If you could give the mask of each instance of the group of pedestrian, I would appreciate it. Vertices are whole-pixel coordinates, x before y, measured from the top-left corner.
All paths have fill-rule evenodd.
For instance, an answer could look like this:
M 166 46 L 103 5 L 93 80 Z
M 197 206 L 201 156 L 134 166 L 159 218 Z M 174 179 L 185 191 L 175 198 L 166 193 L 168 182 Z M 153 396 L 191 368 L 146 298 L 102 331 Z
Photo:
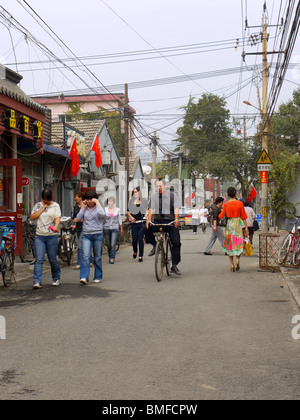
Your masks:
M 198 226 L 200 226 L 202 230 L 203 233 L 205 233 L 208 222 L 209 211 L 205 205 L 203 205 L 201 209 L 199 209 L 197 207 L 195 203 L 190 213 L 192 218 L 192 220 L 193 234 L 196 235 Z
M 238 191 L 233 187 L 229 187 L 227 191 L 228 201 L 224 204 L 224 197 L 217 197 L 215 203 L 211 206 L 212 210 L 213 226 L 212 233 L 205 250 L 204 255 L 208 256 L 213 255 L 211 251 L 217 239 L 219 240 L 225 252 L 225 254 L 229 256 L 231 272 L 240 271 L 240 258 L 243 253 L 244 245 L 244 240 L 249 237 L 251 244 L 253 243 L 253 238 L 254 230 L 253 225 L 256 215 L 248 200 L 238 200 L 236 196 Z M 221 220 L 224 220 L 225 217 L 225 232 L 221 225 Z M 234 256 L 236 260 L 234 263 Z
M 74 268 L 80 270 L 80 284 L 85 285 L 89 283 L 90 267 L 94 265 L 94 283 L 100 283 L 103 277 L 102 260 L 102 250 L 105 236 L 108 248 L 109 264 L 115 264 L 116 244 L 119 233 L 123 236 L 123 228 L 120 208 L 116 207 L 114 197 L 108 197 L 106 207 L 98 200 L 98 196 L 94 190 L 88 190 L 84 197 L 81 192 L 76 193 L 74 198 L 75 204 L 73 211 L 73 220 L 76 225 L 76 232 L 78 244 L 77 264 Z M 144 248 L 144 235 L 146 239 L 146 243 L 153 245 L 149 257 L 155 254 L 156 241 L 154 235 L 157 230 L 155 224 L 174 222 L 174 225 L 167 226 L 171 242 L 172 265 L 171 270 L 176 275 L 181 274 L 177 266 L 181 259 L 180 254 L 179 211 L 176 195 L 168 189 L 164 180 L 156 180 L 156 191 L 151 197 L 149 203 L 142 196 L 139 186 L 133 190 L 131 199 L 128 205 L 128 216 L 131 222 L 132 236 L 133 258 L 138 258 L 138 262 L 143 262 Z M 57 257 L 59 228 L 61 217 L 60 205 L 52 200 L 52 190 L 46 189 L 42 193 L 42 201 L 36 204 L 33 209 L 30 218 L 37 221 L 35 248 L 36 255 L 33 279 L 33 289 L 42 289 L 42 279 L 44 259 L 46 252 L 51 266 L 52 286 L 59 286 L 61 273 L 60 267 Z
M 81 192 L 75 193 L 75 204 L 73 214 L 78 243 L 77 266 L 74 268 L 80 270 L 80 283 L 84 285 L 88 284 L 91 266 L 94 266 L 94 283 L 100 283 L 103 277 L 102 260 L 102 252 L 105 234 L 108 249 L 109 263 L 115 264 L 116 246 L 118 234 L 124 235 L 120 209 L 116 205 L 115 198 L 110 196 L 107 200 L 107 207 L 103 206 L 94 190 L 88 190 L 84 197 Z M 159 231 L 160 227 L 155 225 L 165 224 L 170 237 L 172 261 L 171 272 L 177 275 L 181 275 L 178 266 L 181 260 L 181 243 L 179 229 L 179 206 L 177 196 L 167 185 L 164 179 L 155 181 L 156 191 L 152 195 L 149 202 L 144 198 L 138 185 L 132 192 L 132 196 L 128 204 L 127 214 L 131 223 L 133 258 L 143 263 L 144 249 L 144 236 L 147 244 L 152 244 L 152 249 L 148 255 L 153 257 L 156 247 L 156 241 L 154 233 Z M 218 197 L 211 207 L 213 223 L 212 233 L 203 255 L 212 255 L 211 250 L 218 238 L 230 260 L 230 268 L 232 272 L 240 270 L 240 257 L 243 252 L 244 239 L 249 237 L 252 244 L 253 236 L 253 222 L 256 216 L 248 201 L 237 200 L 235 187 L 230 187 L 227 192 L 229 200 L 224 204 L 224 197 Z M 44 259 L 46 252 L 51 266 L 52 286 L 59 286 L 61 273 L 60 266 L 57 259 L 59 226 L 61 218 L 61 212 L 59 204 L 53 201 L 51 190 L 45 189 L 42 193 L 42 201 L 36 204 L 33 209 L 30 218 L 37 221 L 35 247 L 35 261 L 33 279 L 33 289 L 40 289 L 42 285 L 42 279 Z M 204 207 L 198 211 L 195 205 L 192 211 L 193 233 L 197 233 L 197 221 L 207 224 L 208 210 Z M 226 216 L 226 222 L 225 233 L 219 222 Z

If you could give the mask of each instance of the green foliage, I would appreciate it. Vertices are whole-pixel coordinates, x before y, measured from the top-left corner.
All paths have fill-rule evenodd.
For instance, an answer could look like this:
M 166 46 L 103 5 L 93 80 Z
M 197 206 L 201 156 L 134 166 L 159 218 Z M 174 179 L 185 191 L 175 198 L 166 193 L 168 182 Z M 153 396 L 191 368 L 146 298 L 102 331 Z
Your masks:
M 276 141 L 280 143 L 282 149 L 287 149 L 295 153 L 297 152 L 297 143 L 300 131 L 300 89 L 293 91 L 293 99 L 287 102 L 280 105 L 279 110 L 273 117 L 272 121 L 273 125 L 273 129 L 276 136 Z
M 297 181 L 300 161 L 299 155 L 293 154 L 287 151 L 281 153 L 273 163 L 269 178 L 271 188 L 270 189 L 270 201 L 269 199 L 270 206 L 276 217 L 286 218 L 286 211 L 288 210 L 295 211 L 295 204 L 291 203 L 287 198 L 287 194 L 297 185 Z
M 198 172 L 199 176 L 204 176 L 216 177 L 222 181 L 231 181 L 236 178 L 240 183 L 243 195 L 249 194 L 251 180 L 257 175 L 255 162 L 257 157 L 257 148 L 249 138 L 245 143 L 244 139 L 233 137 L 230 125 L 230 112 L 226 107 L 226 103 L 224 99 L 218 96 L 211 94 L 203 94 L 196 104 L 191 97 L 185 109 L 186 113 L 182 127 L 178 129 L 177 134 L 179 135 L 181 144 L 187 157 L 192 163 L 193 170 Z

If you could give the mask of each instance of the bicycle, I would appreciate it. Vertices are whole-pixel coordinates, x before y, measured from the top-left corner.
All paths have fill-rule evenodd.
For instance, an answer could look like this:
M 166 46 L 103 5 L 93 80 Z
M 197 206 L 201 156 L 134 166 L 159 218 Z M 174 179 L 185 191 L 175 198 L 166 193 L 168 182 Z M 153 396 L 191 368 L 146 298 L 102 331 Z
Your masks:
M 160 282 L 163 277 L 164 267 L 166 270 L 167 276 L 170 276 L 171 272 L 171 248 L 172 246 L 168 231 L 164 231 L 164 228 L 173 225 L 175 221 L 173 221 L 168 224 L 156 224 L 151 222 L 149 224 L 160 228 L 158 232 L 154 232 L 154 234 L 157 238 L 157 242 L 155 252 L 155 273 L 157 281 Z
M 14 248 L 14 244 L 10 238 L 3 236 L 4 232 L 4 229 L 0 229 L 0 243 L 4 242 L 4 247 L 0 255 L 0 264 L 2 280 L 5 287 L 9 287 L 15 278 L 14 265 L 15 259 Z
M 67 262 L 67 263 L 70 267 L 72 261 L 73 253 L 74 252 L 76 248 L 75 243 L 75 231 L 74 227 L 70 225 L 72 220 L 71 217 L 66 217 L 62 216 L 61 219 L 62 228 L 61 229 L 61 234 L 58 246 L 58 255 L 63 262 Z
M 279 264 L 282 265 L 286 263 L 291 252 L 291 258 L 288 260 L 294 264 L 292 265 L 298 265 L 293 262 L 299 261 L 299 256 L 300 248 L 299 250 L 300 238 L 300 216 L 296 216 L 292 215 L 296 220 L 291 230 L 285 238 L 280 249 L 279 250 L 277 259 Z
M 35 225 L 32 224 L 29 218 L 24 222 L 23 227 L 22 248 L 23 250 L 21 255 L 20 253 L 20 258 L 22 262 L 26 263 L 31 263 L 31 264 L 35 262 L 35 252 L 34 243 L 36 235 L 36 229 Z

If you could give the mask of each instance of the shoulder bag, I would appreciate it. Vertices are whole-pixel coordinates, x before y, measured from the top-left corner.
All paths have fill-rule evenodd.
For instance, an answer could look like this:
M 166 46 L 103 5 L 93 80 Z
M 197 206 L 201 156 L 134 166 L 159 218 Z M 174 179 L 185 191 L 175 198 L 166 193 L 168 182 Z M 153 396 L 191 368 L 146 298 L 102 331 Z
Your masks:
M 228 226 L 227 225 L 227 221 L 226 208 L 226 203 L 224 204 L 225 206 L 225 213 L 222 219 L 220 220 L 219 225 L 219 226 L 224 227 Z

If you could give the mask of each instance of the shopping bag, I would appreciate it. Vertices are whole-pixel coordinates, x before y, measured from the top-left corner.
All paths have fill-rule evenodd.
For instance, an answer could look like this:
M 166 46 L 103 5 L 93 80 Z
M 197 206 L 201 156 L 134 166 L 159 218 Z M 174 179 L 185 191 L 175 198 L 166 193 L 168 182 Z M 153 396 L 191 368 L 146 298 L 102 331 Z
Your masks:
M 249 239 L 247 237 L 244 242 L 244 255 L 246 256 L 250 256 L 254 254 L 253 251 L 253 249 Z

